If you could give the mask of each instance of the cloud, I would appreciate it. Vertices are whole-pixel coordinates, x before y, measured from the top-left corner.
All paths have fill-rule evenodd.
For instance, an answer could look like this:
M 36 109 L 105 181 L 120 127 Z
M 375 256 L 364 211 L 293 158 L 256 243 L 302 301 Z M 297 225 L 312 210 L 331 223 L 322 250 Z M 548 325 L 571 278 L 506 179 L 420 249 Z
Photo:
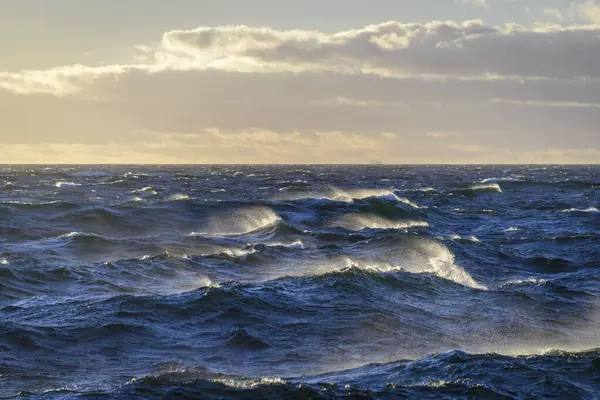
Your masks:
M 34 144 L 4 144 L 2 163 L 47 164 L 103 164 L 144 164 L 200 163 L 213 164 L 283 164 L 287 163 L 302 164 L 322 163 L 347 164 L 377 163 L 400 164 L 434 164 L 438 163 L 459 164 L 511 163 L 516 164 L 573 164 L 600 163 L 600 149 L 586 148 L 568 148 L 514 149 L 473 144 L 433 143 L 434 151 L 423 153 L 421 149 L 410 146 L 402 135 L 386 131 L 376 135 L 363 135 L 353 132 L 278 132 L 257 130 L 242 132 L 228 132 L 217 129 L 208 129 L 197 133 L 155 132 L 138 132 L 137 141 L 132 143 L 110 142 L 99 144 L 42 142 Z
M 587 103 L 571 101 L 558 101 L 554 102 L 550 101 L 533 101 L 535 100 L 520 101 L 504 99 L 496 98 L 492 98 L 489 102 L 496 103 L 502 103 L 517 106 L 543 107 L 558 108 L 590 108 L 595 109 L 600 108 L 600 103 Z
M 566 162 L 598 160 L 600 113 L 600 26 L 539 24 L 529 28 L 511 24 L 493 27 L 480 21 L 454 22 L 435 21 L 411 24 L 388 22 L 335 33 L 242 26 L 218 26 L 165 32 L 160 43 L 135 46 L 130 63 L 100 66 L 72 65 L 38 71 L 0 72 L 0 109 L 0 139 L 3 162 L 146 163 L 441 163 Z
M 351 75 L 369 75 L 402 79 L 414 78 L 433 80 L 457 79 L 462 80 L 600 79 L 600 26 L 580 26 L 540 25 L 530 28 L 514 24 L 490 26 L 479 20 L 461 22 L 433 21 L 425 23 L 403 23 L 392 21 L 334 33 L 300 30 L 278 30 L 265 27 L 233 26 L 201 27 L 189 30 L 175 30 L 164 33 L 161 42 L 154 46 L 138 46 L 132 58 L 153 60 L 137 64 L 92 67 L 80 65 L 66 66 L 40 71 L 0 72 L 0 87 L 18 93 L 47 93 L 63 96 L 80 92 L 83 88 L 138 71 L 149 74 L 167 71 L 208 71 L 215 70 L 251 74 L 270 74 L 333 73 Z M 581 10 L 591 7 L 586 3 Z
M 595 0 L 588 0 L 580 4 L 575 4 L 574 7 L 575 12 L 579 17 L 592 23 L 596 25 L 600 25 L 600 3 Z
M 3 146 L 3 163 L 181 163 L 370 163 L 382 161 L 400 160 L 399 156 L 392 151 L 400 138 L 393 132 L 384 132 L 374 135 L 367 135 L 354 132 L 329 131 L 325 132 L 279 132 L 256 129 L 240 131 L 226 131 L 216 128 L 210 128 L 197 132 L 161 132 L 139 131 L 132 135 L 128 142 L 114 140 L 109 142 L 96 144 L 72 143 L 7 144 Z

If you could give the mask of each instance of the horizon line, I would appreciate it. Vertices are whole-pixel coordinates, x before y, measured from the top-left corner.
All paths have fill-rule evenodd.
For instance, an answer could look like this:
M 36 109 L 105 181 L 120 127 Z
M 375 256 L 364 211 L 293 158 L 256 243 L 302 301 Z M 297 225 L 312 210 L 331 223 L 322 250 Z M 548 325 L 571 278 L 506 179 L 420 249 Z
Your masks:
M 596 163 L 521 163 L 155 163 L 132 163 L 128 162 L 120 163 L 28 163 L 12 163 L 0 162 L 0 166 L 299 166 L 297 165 L 306 166 L 600 166 L 600 162 Z

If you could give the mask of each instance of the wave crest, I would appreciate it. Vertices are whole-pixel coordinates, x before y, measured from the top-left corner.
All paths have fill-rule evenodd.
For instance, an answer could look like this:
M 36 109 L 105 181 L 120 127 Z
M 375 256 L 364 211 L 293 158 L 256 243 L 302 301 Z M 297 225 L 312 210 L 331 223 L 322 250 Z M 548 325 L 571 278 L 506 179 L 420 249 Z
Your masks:
M 226 236 L 230 236 L 243 235 L 267 229 L 275 226 L 281 222 L 281 217 L 268 207 L 264 206 L 247 206 L 222 214 L 213 216 L 209 221 L 207 230 L 209 235 Z
M 326 262 L 317 263 L 310 266 L 303 264 L 295 271 L 291 271 L 286 276 L 311 276 L 337 272 L 350 268 L 356 268 L 368 271 L 384 273 L 395 272 L 405 272 L 415 274 L 429 274 L 471 288 L 481 290 L 489 290 L 486 286 L 478 282 L 466 271 L 460 266 L 455 263 L 455 256 L 446 246 L 433 240 L 425 239 L 411 239 L 406 240 L 404 245 L 396 246 L 387 250 L 384 248 L 368 249 L 363 253 L 372 253 L 372 256 L 340 256 Z
M 392 190 L 386 189 L 352 189 L 344 190 L 332 187 L 324 193 L 314 193 L 307 196 L 299 197 L 295 198 L 295 200 L 311 199 L 318 200 L 325 200 L 342 202 L 347 203 L 352 203 L 357 200 L 362 200 L 370 198 L 378 198 L 384 200 L 394 201 L 408 205 L 414 208 L 420 208 L 420 206 L 405 198 L 397 196 Z
M 498 183 L 494 182 L 489 182 L 487 183 L 476 184 L 471 186 L 470 185 L 470 189 L 476 191 L 493 191 L 497 192 L 502 193 L 502 189 L 500 185 Z
M 332 227 L 337 227 L 344 228 L 349 230 L 358 231 L 365 229 L 407 229 L 415 227 L 429 227 L 428 223 L 424 221 L 409 220 L 397 221 L 391 220 L 374 214 L 354 213 L 349 213 L 335 219 L 330 225 Z
M 581 208 L 572 208 L 564 210 L 563 210 L 560 212 L 567 213 L 600 213 L 600 211 L 598 208 L 594 207 L 590 207 L 585 209 Z

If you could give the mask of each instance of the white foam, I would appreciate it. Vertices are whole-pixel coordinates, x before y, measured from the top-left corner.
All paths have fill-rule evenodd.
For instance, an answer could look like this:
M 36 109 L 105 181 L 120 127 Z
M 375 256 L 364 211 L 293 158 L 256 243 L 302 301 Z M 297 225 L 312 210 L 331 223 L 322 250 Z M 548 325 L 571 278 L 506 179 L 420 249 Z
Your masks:
M 458 240 L 467 240 L 476 243 L 481 243 L 481 242 L 477 237 L 473 235 L 468 237 L 464 237 L 464 239 L 461 235 L 454 233 L 449 236 L 450 239 L 455 241 Z
M 257 380 L 228 379 L 219 378 L 212 381 L 223 384 L 232 388 L 241 389 L 250 389 L 262 386 L 275 385 L 283 385 L 287 382 L 280 378 L 276 377 L 264 377 Z
M 428 223 L 423 221 L 409 220 L 395 221 L 377 215 L 362 213 L 349 213 L 337 218 L 329 224 L 332 227 L 337 227 L 344 228 L 349 230 L 358 231 L 365 229 L 407 229 L 415 227 L 429 227 Z
M 312 198 L 311 199 L 336 201 L 348 203 L 352 203 L 357 200 L 361 200 L 369 198 L 378 198 L 398 202 L 409 205 L 414 208 L 420 208 L 418 205 L 405 198 L 397 196 L 392 190 L 386 189 L 356 189 L 344 190 L 332 187 L 329 190 L 323 193 L 315 193 L 305 196 L 292 198 L 296 200 Z
M 99 235 L 92 233 L 82 232 L 78 231 L 74 231 L 68 233 L 57 236 L 56 238 L 69 238 L 82 236 L 95 237 L 100 237 Z
M 513 232 L 520 231 L 520 229 L 516 227 L 509 227 L 509 228 L 502 230 L 505 232 Z
M 429 239 L 414 239 L 407 241 L 406 246 L 396 247 L 388 251 L 382 250 L 377 251 L 377 256 L 366 258 L 339 256 L 331 259 L 326 262 L 318 262 L 312 265 L 303 263 L 295 268 L 288 269 L 288 276 L 312 276 L 339 271 L 350 267 L 359 268 L 364 270 L 384 273 L 395 272 L 403 272 L 417 274 L 430 274 L 456 283 L 465 286 L 480 290 L 487 290 L 486 286 L 478 282 L 460 266 L 455 263 L 455 256 L 449 249 L 440 243 Z
M 495 191 L 501 193 L 502 193 L 502 191 L 501 186 L 497 183 L 480 183 L 482 184 L 477 184 L 470 186 L 471 191 L 472 190 L 486 190 Z
M 179 201 L 190 200 L 190 198 L 188 195 L 184 194 L 174 194 L 166 198 L 167 201 Z
M 510 182 L 519 182 L 522 180 L 512 177 L 502 177 L 500 178 L 487 178 L 482 180 L 482 183 L 491 183 Z
M 504 283 L 500 288 L 504 288 L 508 286 L 524 284 L 533 284 L 537 286 L 542 286 L 549 282 L 548 281 L 547 279 L 536 278 L 530 277 L 531 278 L 523 279 L 516 279 L 510 280 Z
M 210 220 L 207 227 L 207 235 L 227 236 L 232 235 L 242 235 L 266 229 L 274 226 L 281 222 L 281 217 L 268 207 L 264 206 L 247 206 L 225 213 L 213 216 Z
M 9 261 L 5 258 L 1 258 L 0 261 L 0 265 L 9 265 Z
M 424 266 L 421 261 L 414 263 L 409 263 L 405 266 L 408 272 L 433 274 L 437 276 L 454 282 L 466 286 L 482 290 L 487 290 L 487 287 L 478 282 L 467 272 L 461 267 L 455 264 L 455 256 L 448 248 L 437 242 L 426 240 L 417 241 L 416 249 L 419 256 L 412 258 L 417 261 L 423 257 L 429 260 Z
M 584 209 L 572 208 L 565 210 L 563 210 L 560 212 L 567 213 L 577 212 L 582 213 L 599 213 L 600 211 L 595 207 L 591 207 Z
M 153 190 L 155 189 L 151 186 L 147 186 L 140 189 L 133 190 L 132 193 L 137 193 L 152 192 L 157 193 Z
M 77 183 L 64 181 L 60 181 L 55 183 L 55 187 L 60 188 L 64 187 L 81 186 L 81 185 Z
M 295 249 L 304 249 L 305 247 L 304 243 L 299 239 L 291 243 L 275 242 L 271 243 L 267 243 L 266 245 L 272 247 L 285 247 Z

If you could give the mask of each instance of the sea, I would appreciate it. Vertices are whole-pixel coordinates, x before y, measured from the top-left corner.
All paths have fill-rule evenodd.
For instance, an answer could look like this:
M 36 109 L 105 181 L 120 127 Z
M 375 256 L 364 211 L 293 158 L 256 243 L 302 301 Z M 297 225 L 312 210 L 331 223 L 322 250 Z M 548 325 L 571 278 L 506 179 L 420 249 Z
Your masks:
M 600 399 L 600 166 L 508 165 L 502 166 L 272 165 L 108 166 L 0 165 L 0 399 L 17 399 Z

